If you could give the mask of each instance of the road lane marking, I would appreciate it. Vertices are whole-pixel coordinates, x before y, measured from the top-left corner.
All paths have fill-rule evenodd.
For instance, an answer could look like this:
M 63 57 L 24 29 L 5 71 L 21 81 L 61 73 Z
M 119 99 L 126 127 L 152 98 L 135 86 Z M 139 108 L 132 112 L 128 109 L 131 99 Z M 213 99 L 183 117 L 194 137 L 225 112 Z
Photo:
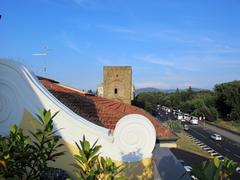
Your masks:
M 210 150 L 212 148 L 206 147 L 202 149 L 206 150 Z
M 224 161 L 224 157 L 219 153 L 205 144 L 200 141 L 196 138 L 197 139 L 193 140 L 196 144 L 200 146 L 203 150 L 207 151 L 210 155 L 216 157 L 222 161 Z M 205 138 L 208 138 L 199 133 L 193 130 L 194 132 Z M 211 139 L 209 140 L 215 143 L 215 141 L 214 141 Z M 219 145 L 218 143 L 217 146 L 221 147 L 220 143 Z M 240 158 L 240 156 L 239 157 L 238 155 L 236 156 Z
M 191 130 L 204 138 L 207 139 L 207 137 L 206 137 L 200 133 L 192 129 Z
M 219 153 L 215 152 L 210 154 L 213 156 L 219 155 L 217 154 Z
M 225 151 L 230 152 L 230 150 L 226 148 L 224 148 Z
M 212 149 L 207 152 L 213 153 L 211 152 L 215 152 L 216 151 Z
M 236 154 L 233 154 L 237 157 L 240 158 L 240 156 Z

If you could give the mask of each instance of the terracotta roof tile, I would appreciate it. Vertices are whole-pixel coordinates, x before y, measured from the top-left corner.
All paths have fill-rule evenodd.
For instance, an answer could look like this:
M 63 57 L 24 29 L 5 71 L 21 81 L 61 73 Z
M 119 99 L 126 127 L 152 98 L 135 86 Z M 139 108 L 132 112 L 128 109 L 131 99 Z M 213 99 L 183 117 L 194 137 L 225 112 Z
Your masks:
M 165 127 L 164 127 L 151 115 L 142 109 L 132 105 L 126 104 L 112 100 L 101 97 L 88 94 L 82 92 L 72 88 L 69 88 L 58 83 L 57 81 L 51 80 L 41 77 L 40 82 L 58 99 L 65 105 L 77 114 L 100 126 L 111 129 L 114 129 L 118 121 L 123 117 L 128 114 L 140 114 L 146 117 L 151 121 L 155 128 L 157 133 L 157 137 L 164 137 L 169 138 L 174 137 L 174 134 Z

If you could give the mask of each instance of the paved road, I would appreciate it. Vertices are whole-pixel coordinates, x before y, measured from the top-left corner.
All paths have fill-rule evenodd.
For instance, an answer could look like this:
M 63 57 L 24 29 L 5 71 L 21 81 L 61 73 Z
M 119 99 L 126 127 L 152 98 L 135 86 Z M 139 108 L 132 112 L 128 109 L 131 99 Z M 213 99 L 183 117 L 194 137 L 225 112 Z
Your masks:
M 215 132 L 217 132 L 223 136 L 227 137 L 232 140 L 239 144 L 240 144 L 240 136 L 236 134 L 223 129 L 217 127 L 209 124 L 207 123 L 203 124 L 205 123 L 201 123 L 201 125 L 205 127 L 205 128 Z
M 213 149 L 220 154 L 229 158 L 239 163 L 240 163 L 240 145 L 233 141 L 229 139 L 224 137 L 222 140 L 223 141 L 216 141 L 211 139 L 209 136 L 215 132 L 208 130 L 210 129 L 205 129 L 202 127 L 198 125 L 197 126 L 191 125 L 190 124 L 190 129 L 188 132 L 188 133 Z
M 190 127 L 190 131 L 189 129 L 188 133 L 219 153 L 220 155 L 225 156 L 239 163 L 240 163 L 240 149 L 239 136 L 229 134 L 225 132 L 220 131 L 214 127 L 208 126 L 206 123 L 206 129 L 202 126 L 198 125 L 189 125 Z M 164 110 L 160 109 L 158 118 L 161 121 L 165 121 L 167 120 L 172 119 L 172 113 L 166 113 Z M 215 132 L 224 136 L 222 140 L 223 141 L 215 141 L 210 138 L 210 135 L 214 133 Z M 239 140 L 234 140 L 237 138 Z
M 204 126 L 196 125 L 188 125 L 190 126 L 190 130 L 188 132 L 189 134 L 199 140 L 204 144 L 208 146 L 223 156 L 227 156 L 228 158 L 233 160 L 239 163 L 240 165 L 240 142 L 239 144 L 240 139 L 239 136 L 234 136 L 230 135 L 226 132 L 219 131 L 219 129 L 214 127 L 210 127 L 206 126 L 207 128 L 202 127 Z M 172 151 L 174 154 L 178 159 L 182 159 L 190 165 L 193 165 L 197 163 L 197 162 L 201 162 L 203 159 L 192 154 L 176 151 Z M 171 113 L 165 114 L 166 113 L 162 111 L 158 111 L 160 112 L 160 116 L 157 118 L 161 121 L 165 121 L 173 118 Z M 210 134 L 217 133 L 222 135 L 223 137 L 222 141 L 215 141 L 210 138 Z M 233 179 L 235 180 L 239 180 L 240 178 L 240 174 L 235 173 Z

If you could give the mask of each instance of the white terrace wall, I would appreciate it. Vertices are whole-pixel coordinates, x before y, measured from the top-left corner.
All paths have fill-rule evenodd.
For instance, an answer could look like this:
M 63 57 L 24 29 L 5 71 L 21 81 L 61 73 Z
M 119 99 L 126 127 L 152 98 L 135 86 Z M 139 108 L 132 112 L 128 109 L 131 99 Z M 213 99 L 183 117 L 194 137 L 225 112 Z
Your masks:
M 150 121 L 144 116 L 136 114 L 131 114 L 126 116 L 119 120 L 113 133 L 109 133 L 110 130 L 96 125 L 77 115 L 55 98 L 48 90 L 44 88 L 35 75 L 30 72 L 26 67 L 14 61 L 2 60 L 0 58 L 0 134 L 5 135 L 8 133 L 10 124 L 15 124 L 19 125 L 24 129 L 31 129 L 38 126 L 38 123 L 35 117 L 36 109 L 51 109 L 52 113 L 59 111 L 59 113 L 54 120 L 54 129 L 61 129 L 59 132 L 65 145 L 69 152 L 68 157 L 65 157 L 68 161 L 62 159 L 57 166 L 71 172 L 71 170 L 65 167 L 67 163 L 72 157 L 72 154 L 77 153 L 76 148 L 74 144 L 85 135 L 92 145 L 98 139 L 98 144 L 102 145 L 101 155 L 110 157 L 117 162 L 138 163 L 145 164 L 144 167 L 149 166 L 149 159 L 151 159 L 153 149 L 155 144 L 156 136 L 155 129 Z M 133 175 L 134 173 L 129 169 L 128 171 Z M 140 167 L 136 171 L 141 171 Z M 65 165 L 62 164 L 66 161 Z

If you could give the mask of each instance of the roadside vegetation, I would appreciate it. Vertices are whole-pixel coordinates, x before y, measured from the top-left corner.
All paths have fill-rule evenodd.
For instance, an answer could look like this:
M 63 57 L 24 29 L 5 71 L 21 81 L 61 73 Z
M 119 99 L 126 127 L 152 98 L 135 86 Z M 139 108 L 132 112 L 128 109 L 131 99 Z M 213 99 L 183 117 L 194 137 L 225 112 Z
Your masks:
M 240 133 L 240 121 L 225 121 L 221 119 L 217 119 L 219 120 L 212 122 L 212 123 L 224 128 L 228 129 L 235 132 Z
M 171 120 L 164 123 L 162 124 L 172 130 L 175 134 L 176 133 L 179 138 L 176 143 L 177 143 L 177 148 L 182 149 L 182 150 L 197 154 L 204 157 L 209 158 L 211 158 L 210 154 L 205 151 L 201 148 L 195 143 L 187 136 L 185 131 L 183 131 L 183 129 L 182 125 L 180 121 L 172 120 Z
M 202 148 L 195 143 L 187 136 L 185 132 L 181 131 L 183 132 L 177 133 L 176 134 L 180 137 L 179 140 L 178 139 L 176 143 L 177 143 L 177 148 L 182 149 L 182 150 L 197 154 L 201 156 L 205 157 L 209 159 L 211 158 L 210 154 L 202 149 Z
M 231 82 L 225 83 L 215 85 L 215 87 L 213 91 L 208 90 L 204 90 L 196 92 L 190 87 L 185 91 L 181 91 L 178 89 L 173 93 L 164 93 L 160 92 L 148 93 L 141 93 L 134 98 L 133 104 L 144 109 L 153 115 L 156 113 L 156 108 L 158 104 L 166 106 L 175 109 L 180 109 L 183 113 L 188 113 L 195 116 L 205 116 L 207 120 L 213 122 L 220 118 L 226 121 L 236 121 L 240 122 L 240 81 L 235 81 Z

